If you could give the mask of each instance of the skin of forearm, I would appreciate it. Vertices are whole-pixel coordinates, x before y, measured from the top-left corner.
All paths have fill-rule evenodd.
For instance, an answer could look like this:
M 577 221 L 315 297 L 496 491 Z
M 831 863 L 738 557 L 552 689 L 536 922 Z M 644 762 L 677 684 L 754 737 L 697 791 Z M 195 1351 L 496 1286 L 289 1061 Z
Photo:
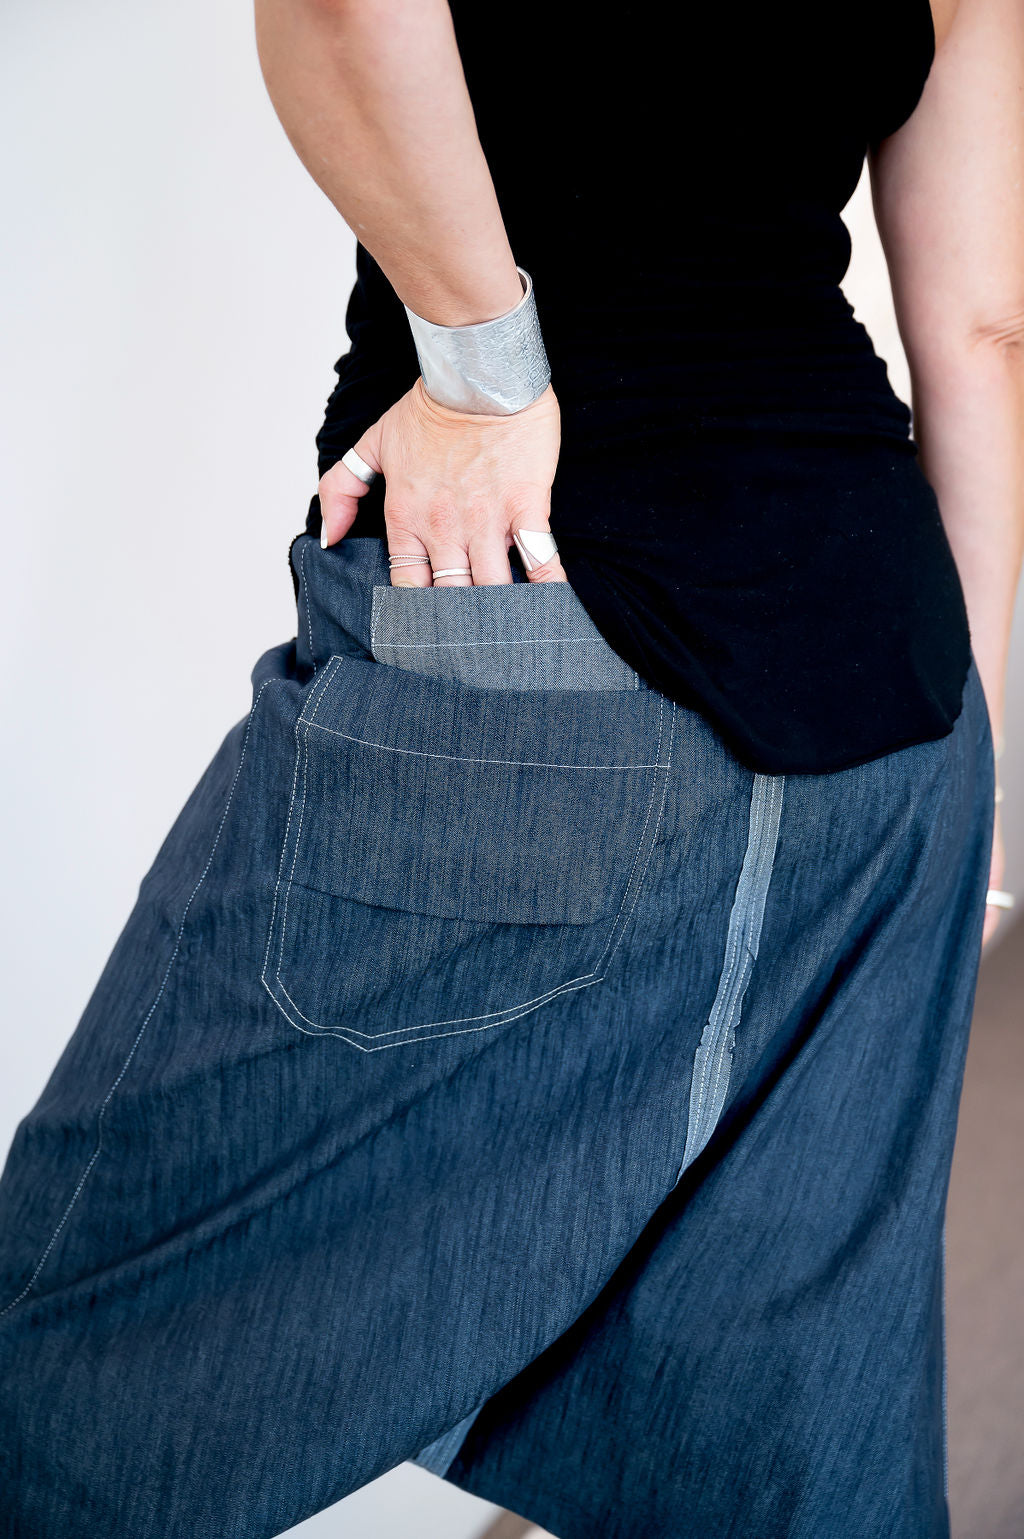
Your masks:
M 500 316 L 520 301 L 522 288 L 477 130 L 446 0 L 255 0 L 256 44 L 267 90 L 287 136 L 308 171 L 382 269 L 401 300 L 419 315 L 442 325 L 470 324 Z
M 915 439 L 919 446 L 921 467 L 936 492 L 945 528 L 959 572 L 969 618 L 973 649 L 997 739 L 1003 731 L 1006 673 L 1013 613 L 1024 548 L 1024 342 L 1013 341 L 960 342 L 910 365 Z

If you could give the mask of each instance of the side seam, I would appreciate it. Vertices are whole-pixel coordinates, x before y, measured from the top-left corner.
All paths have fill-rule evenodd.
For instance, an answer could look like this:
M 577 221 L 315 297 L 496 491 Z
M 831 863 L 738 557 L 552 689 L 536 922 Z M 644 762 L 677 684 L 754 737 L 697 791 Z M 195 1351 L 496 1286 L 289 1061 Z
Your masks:
M 758 948 L 766 899 L 773 868 L 782 806 L 785 777 L 755 773 L 751 793 L 747 844 L 730 915 L 723 964 L 715 999 L 695 1054 L 685 1148 L 675 1184 L 706 1145 L 714 1131 L 725 1102 L 733 1059 L 736 1029 Z
M 275 680 L 267 679 L 260 687 L 248 714 L 241 750 L 226 800 L 205 865 L 184 906 L 171 953 L 156 993 L 139 1027 L 120 1069 L 102 1102 L 97 1117 L 95 1146 L 68 1203 L 25 1286 L 0 1312 L 1 1318 L 26 1298 L 36 1283 L 100 1156 L 103 1146 L 103 1121 L 108 1106 L 130 1066 L 165 990 L 179 952 L 188 912 L 211 867 L 232 802 L 245 757 L 253 719 L 263 692 Z
M 452 1428 L 427 1446 L 409 1461 L 440 1477 L 444 1478 L 455 1459 L 467 1434 L 486 1403 L 484 1401 Z

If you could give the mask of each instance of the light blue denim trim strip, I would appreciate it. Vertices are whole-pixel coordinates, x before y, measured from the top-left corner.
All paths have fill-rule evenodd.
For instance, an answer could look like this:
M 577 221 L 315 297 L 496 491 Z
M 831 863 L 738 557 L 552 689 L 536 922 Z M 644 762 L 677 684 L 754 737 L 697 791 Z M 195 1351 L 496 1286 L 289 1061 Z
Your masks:
M 729 921 L 723 966 L 715 999 L 695 1055 L 686 1143 L 676 1182 L 709 1141 L 724 1106 L 732 1064 L 736 1028 L 758 948 L 766 899 L 776 851 L 785 777 L 755 774 L 751 794 L 748 840 Z
M 562 689 L 585 690 L 649 688 L 637 673 L 611 648 L 568 583 L 516 583 L 499 585 L 405 588 L 376 584 L 372 590 L 370 649 L 376 661 L 434 677 L 459 680 L 483 687 L 518 690 Z
M 428 1445 L 409 1461 L 443 1478 L 452 1464 L 470 1428 L 487 1401 L 484 1401 L 466 1417 L 437 1439 Z

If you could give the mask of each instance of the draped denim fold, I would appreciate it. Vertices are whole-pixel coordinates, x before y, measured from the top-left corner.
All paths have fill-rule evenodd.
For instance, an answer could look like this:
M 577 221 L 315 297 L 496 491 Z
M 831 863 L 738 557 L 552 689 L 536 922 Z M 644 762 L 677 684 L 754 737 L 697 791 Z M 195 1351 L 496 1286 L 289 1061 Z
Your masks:
M 974 664 L 952 733 L 835 774 L 763 776 L 744 768 L 701 715 L 647 686 L 600 635 L 569 584 L 394 590 L 380 540 L 354 537 L 325 550 L 303 533 L 288 550 L 297 593 L 296 632 L 254 662 L 251 710 L 228 731 L 155 854 L 86 1008 L 43 1092 L 18 1128 L 0 1184 L 0 1536 L 12 1539 L 253 1539 L 278 1534 L 406 1459 L 538 1521 L 561 1539 L 944 1537 L 949 1531 L 943 1483 L 941 1233 L 960 1082 L 975 987 L 992 830 L 993 746 Z

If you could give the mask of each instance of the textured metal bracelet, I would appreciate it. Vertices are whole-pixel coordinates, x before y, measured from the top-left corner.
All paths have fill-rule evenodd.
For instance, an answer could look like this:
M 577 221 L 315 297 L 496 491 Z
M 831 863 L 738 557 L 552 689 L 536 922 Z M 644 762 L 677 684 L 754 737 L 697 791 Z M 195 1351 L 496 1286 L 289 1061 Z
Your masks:
M 551 373 L 541 334 L 531 276 L 517 266 L 524 288 L 523 298 L 511 311 L 494 319 L 469 325 L 446 326 L 428 322 L 405 306 L 427 394 L 438 403 L 456 411 L 508 416 L 524 409 L 538 399 L 550 383 Z

